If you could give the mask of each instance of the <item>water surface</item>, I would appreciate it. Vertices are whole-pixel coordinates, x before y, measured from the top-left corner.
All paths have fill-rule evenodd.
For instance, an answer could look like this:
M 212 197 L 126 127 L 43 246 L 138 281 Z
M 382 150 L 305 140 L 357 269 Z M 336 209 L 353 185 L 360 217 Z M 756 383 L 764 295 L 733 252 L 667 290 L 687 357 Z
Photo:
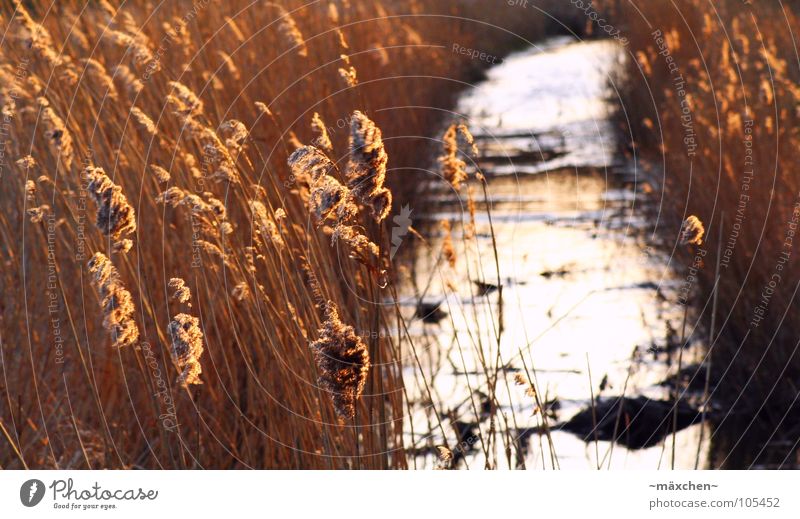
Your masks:
M 463 442 L 456 457 L 459 468 L 497 467 L 559 468 L 667 468 L 673 465 L 672 426 L 658 424 L 675 416 L 669 387 L 662 382 L 676 372 L 683 310 L 676 302 L 677 281 L 665 257 L 644 245 L 644 231 L 649 221 L 647 187 L 619 154 L 610 117 L 615 97 L 608 78 L 621 59 L 621 48 L 609 41 L 575 42 L 567 38 L 555 38 L 513 55 L 489 71 L 486 80 L 463 94 L 456 110 L 474 132 L 481 157 L 476 165 L 488 178 L 488 195 L 474 182 L 476 238 L 463 237 L 469 218 L 466 187 L 456 193 L 437 184 L 430 186 L 437 210 L 425 218 L 451 221 L 457 260 L 452 268 L 440 255 L 443 234 L 435 224 L 430 249 L 421 248 L 413 277 L 421 304 L 411 328 L 426 381 L 422 380 L 414 360 L 407 369 L 414 430 L 408 429 L 407 442 L 418 455 L 412 458 L 419 468 L 434 465 L 433 446 L 444 444 L 442 430 L 451 448 Z M 675 468 L 694 468 L 697 459 L 701 424 L 691 425 L 694 409 L 678 407 L 680 429 L 675 435 Z M 514 382 L 518 375 L 535 380 L 539 401 Z M 687 348 L 681 362 L 689 365 L 699 353 Z M 608 440 L 628 429 L 618 443 L 603 440 L 604 431 Z M 543 408 L 552 442 L 544 435 Z M 705 461 L 704 445 L 699 455 L 700 468 Z

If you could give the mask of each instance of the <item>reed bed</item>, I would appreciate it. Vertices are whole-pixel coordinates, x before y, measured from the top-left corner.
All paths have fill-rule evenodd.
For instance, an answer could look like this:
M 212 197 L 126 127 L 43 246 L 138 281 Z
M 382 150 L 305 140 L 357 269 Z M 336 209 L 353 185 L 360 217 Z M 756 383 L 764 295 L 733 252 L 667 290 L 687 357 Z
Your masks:
M 98 2 L 58 5 L 42 2 L 6 3 L 1 10 L 0 94 L 5 145 L 0 173 L 0 234 L 2 238 L 0 286 L 0 415 L 2 468 L 407 468 L 403 436 L 407 404 L 401 370 L 410 346 L 384 332 L 396 316 L 381 303 L 396 294 L 396 271 L 389 259 L 391 209 L 414 195 L 414 170 L 431 160 L 418 141 L 434 134 L 443 117 L 439 109 L 451 104 L 458 80 L 474 76 L 485 64 L 455 59 L 447 45 L 477 46 L 489 29 L 468 19 L 486 9 L 470 1 L 457 8 L 433 0 L 300 2 L 250 3 L 243 1 Z M 497 41 L 510 48 L 515 39 L 507 34 Z
M 800 433 L 798 414 L 800 359 L 797 354 L 797 331 L 800 327 L 796 299 L 800 272 L 796 234 L 800 208 L 800 177 L 795 173 L 799 148 L 797 103 L 800 99 L 798 58 L 794 37 L 800 27 L 794 3 L 707 2 L 699 0 L 683 0 L 675 3 L 605 2 L 605 7 L 629 41 L 630 58 L 620 79 L 624 110 L 620 114 L 621 132 L 645 171 L 664 181 L 657 241 L 668 251 L 676 254 L 687 275 L 686 302 L 695 308 L 696 325 L 690 322 L 686 333 L 708 343 L 708 357 L 694 376 L 702 380 L 710 374 L 705 393 L 712 402 L 707 411 L 714 416 L 711 465 L 727 467 L 782 466 L 795 461 Z M 705 224 L 706 234 L 702 244 L 688 256 L 681 244 L 680 224 L 690 215 L 696 215 Z M 759 449 L 743 449 L 749 444 L 765 445 Z

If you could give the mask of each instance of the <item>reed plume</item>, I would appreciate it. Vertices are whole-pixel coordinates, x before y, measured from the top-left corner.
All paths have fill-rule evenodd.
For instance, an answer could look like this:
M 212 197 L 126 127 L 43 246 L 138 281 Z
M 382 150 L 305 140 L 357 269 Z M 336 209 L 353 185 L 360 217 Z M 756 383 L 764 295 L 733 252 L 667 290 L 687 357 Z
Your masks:
M 204 104 L 192 90 L 185 85 L 177 81 L 171 81 L 168 83 L 172 90 L 167 99 L 167 100 L 176 106 L 178 112 L 185 115 L 197 116 L 203 113 L 204 109 Z
M 348 187 L 353 193 L 365 206 L 369 206 L 375 219 L 379 223 L 385 219 L 391 209 L 392 199 L 391 192 L 384 187 L 388 157 L 384 148 L 381 131 L 366 115 L 359 111 L 355 111 L 352 115 L 350 129 L 350 159 L 347 172 L 347 179 Z
M 203 343 L 203 333 L 200 329 L 198 318 L 182 313 L 175 316 L 168 326 L 168 331 L 171 341 L 171 357 L 179 373 L 176 383 L 185 388 L 189 385 L 203 384 L 200 378 L 202 367 L 199 360 L 204 350 Z
M 137 230 L 135 210 L 129 204 L 120 186 L 114 184 L 106 175 L 103 169 L 98 167 L 88 166 L 85 170 L 85 175 L 89 181 L 88 190 L 98 206 L 96 217 L 96 226 L 103 234 L 110 237 L 114 242 L 115 249 L 130 249 L 130 240 L 126 240 L 123 236 L 131 234 Z
M 455 248 L 452 237 L 451 223 L 447 220 L 443 220 L 439 223 L 443 233 L 442 244 L 442 253 L 447 261 L 451 268 L 455 268 L 457 261 L 457 257 Z
M 248 202 L 253 216 L 254 228 L 256 233 L 264 239 L 273 244 L 279 248 L 283 248 L 285 245 L 283 238 L 274 219 L 270 217 L 265 205 L 259 201 L 253 200 Z
M 172 297 L 181 303 L 188 303 L 191 299 L 191 291 L 189 287 L 185 285 L 185 281 L 181 278 L 171 278 L 168 283 L 168 287 L 174 291 Z
M 100 90 L 99 93 L 113 101 L 119 97 L 112 79 L 108 74 L 105 66 L 98 61 L 92 58 L 87 58 L 82 61 L 85 67 L 87 73 L 86 76 L 90 78 L 96 83 Z
M 371 258 L 379 258 L 380 254 L 379 247 L 353 226 L 338 224 L 334 229 L 332 236 L 333 243 L 340 241 L 344 242 L 348 247 L 350 257 L 365 265 L 371 265 Z
M 443 153 L 438 159 L 442 172 L 443 177 L 452 185 L 455 190 L 459 190 L 461 185 L 468 177 L 466 169 L 467 164 L 460 157 L 459 135 L 463 135 L 459 131 L 459 125 L 451 124 L 446 131 L 442 139 Z
M 45 217 L 48 213 L 50 209 L 49 205 L 44 204 L 38 207 L 34 207 L 27 210 L 26 213 L 29 217 L 31 223 L 40 223 Z
M 123 285 L 117 270 L 109 259 L 98 251 L 88 263 L 89 271 L 93 277 L 93 282 L 99 294 L 104 315 L 104 327 L 110 334 L 113 348 L 120 348 L 134 344 L 139 339 L 139 332 L 134 319 L 135 308 L 131 294 Z
M 338 68 L 338 73 L 348 88 L 355 88 L 358 84 L 357 71 L 351 63 L 349 56 L 342 53 L 340 57 L 346 66 Z M 340 30 L 339 34 L 341 38 L 341 44 L 344 48 L 348 48 L 343 34 Z
M 683 223 L 680 238 L 680 242 L 682 245 L 693 244 L 698 246 L 702 245 L 705 232 L 704 227 L 700 219 L 693 215 L 689 215 Z
M 131 108 L 130 113 L 133 118 L 138 124 L 146 133 L 150 135 L 154 135 L 157 133 L 157 129 L 154 123 L 151 118 L 140 109 L 135 106 Z
M 313 146 L 302 146 L 289 157 L 289 162 L 295 176 L 309 179 L 311 190 L 308 202 L 308 207 L 318 226 L 328 223 L 334 224 L 331 240 L 335 244 L 341 240 L 348 248 L 350 257 L 366 265 L 371 265 L 371 258 L 379 258 L 379 247 L 351 223 L 359 214 L 352 192 L 335 178 L 329 174 L 335 167 L 325 154 Z
M 326 221 L 343 222 L 355 217 L 358 211 L 353 200 L 350 190 L 330 174 L 335 170 L 335 165 L 322 151 L 313 146 L 302 146 L 292 153 L 288 160 L 294 177 L 309 184 L 311 191 L 308 203 L 309 210 L 314 217 L 318 226 L 323 225 Z
M 287 43 L 293 48 L 297 48 L 297 54 L 302 57 L 308 57 L 308 51 L 305 40 L 294 19 L 288 11 L 282 7 L 276 4 L 271 4 L 279 10 L 280 14 L 280 19 L 278 29 Z
M 16 161 L 16 164 L 22 169 L 28 170 L 34 168 L 37 164 L 35 159 L 31 155 L 27 155 L 21 158 Z
M 156 179 L 159 183 L 168 183 L 171 178 L 170 172 L 165 169 L 155 164 L 151 164 L 150 168 L 154 175 Z
M 64 122 L 50 105 L 49 101 L 43 97 L 39 97 L 38 102 L 41 108 L 46 138 L 52 154 L 60 160 L 66 170 L 70 170 L 73 162 L 74 155 L 72 138 L 69 131 Z
M 333 145 L 328 133 L 327 129 L 319 113 L 315 112 L 313 116 L 311 126 L 313 131 L 318 134 L 314 140 L 314 144 L 327 153 L 332 153 L 333 149 Z
M 47 61 L 50 66 L 54 68 L 62 65 L 65 59 L 56 49 L 54 45 L 49 31 L 40 24 L 34 21 L 21 2 L 15 0 L 14 5 L 16 17 L 15 18 L 19 24 L 19 28 L 15 36 L 24 42 L 26 47 L 32 49 L 40 56 Z
M 336 413 L 343 418 L 353 418 L 355 414 L 355 406 L 363 391 L 370 367 L 370 360 L 368 350 L 361 338 L 356 334 L 354 328 L 341 322 L 335 303 L 328 301 L 325 322 L 318 332 L 319 338 L 311 343 L 319 373 L 318 382 L 321 388 L 330 393 Z
M 436 470 L 448 470 L 452 469 L 453 462 L 454 458 L 453 452 L 448 448 L 440 445 L 436 447 L 437 455 L 437 459 Z

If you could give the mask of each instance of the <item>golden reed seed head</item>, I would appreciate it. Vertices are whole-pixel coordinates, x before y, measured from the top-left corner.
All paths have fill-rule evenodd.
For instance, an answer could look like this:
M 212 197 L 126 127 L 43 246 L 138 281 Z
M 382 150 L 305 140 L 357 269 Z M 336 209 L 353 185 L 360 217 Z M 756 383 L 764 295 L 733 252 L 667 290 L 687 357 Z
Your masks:
M 176 186 L 172 186 L 165 191 L 158 195 L 155 201 L 164 203 L 174 208 L 182 204 L 187 195 L 182 189 Z
M 371 241 L 363 234 L 351 226 L 340 224 L 335 227 L 331 238 L 334 244 L 341 240 L 348 246 L 350 258 L 354 259 L 365 265 L 369 266 L 371 258 L 380 258 L 380 251 L 378 246 Z
M 193 91 L 183 84 L 176 81 L 171 81 L 167 84 L 172 88 L 172 93 L 168 96 L 168 100 L 177 106 L 178 112 L 187 115 L 199 115 L 203 113 L 204 109 L 203 102 L 195 95 Z
M 680 238 L 681 245 L 693 244 L 698 246 L 702 245 L 705 232 L 702 222 L 696 216 L 692 215 L 683 222 Z
M 467 179 L 466 163 L 459 157 L 459 137 L 460 133 L 456 124 L 453 124 L 448 127 L 443 137 L 443 153 L 438 160 L 441 166 L 442 174 L 447 181 L 457 190 L 460 189 L 461 183 Z
M 237 82 L 241 80 L 241 74 L 239 70 L 231 56 L 223 51 L 219 50 L 216 53 L 221 59 L 231 79 Z
M 313 146 L 302 146 L 289 157 L 289 163 L 296 178 L 308 178 L 311 190 L 308 202 L 308 207 L 318 226 L 331 222 L 335 223 L 331 238 L 334 244 L 341 240 L 348 246 L 350 257 L 366 265 L 370 265 L 371 259 L 379 257 L 379 248 L 361 232 L 347 222 L 357 217 L 358 211 L 352 192 L 329 174 L 335 166 L 325 154 Z M 391 196 L 387 189 L 381 188 L 373 199 L 373 207 L 380 207 L 381 200 L 388 194 L 388 200 L 383 202 L 391 206 Z
M 127 65 L 121 64 L 116 66 L 114 74 L 114 78 L 120 83 L 131 99 L 135 99 L 144 88 L 144 84 L 130 69 Z
M 478 157 L 478 150 L 474 140 L 474 138 L 467 126 L 463 123 L 459 123 L 457 127 L 457 141 L 459 148 L 467 154 L 473 157 Z
M 527 378 L 520 373 L 516 373 L 514 379 L 516 385 L 521 386 L 526 386 L 525 394 L 530 397 L 536 397 L 536 392 L 534 386 L 529 382 Z
M 203 334 L 199 326 L 199 319 L 190 315 L 182 313 L 175 316 L 168 326 L 168 331 L 171 341 L 171 356 L 179 374 L 175 382 L 183 387 L 194 384 L 202 384 L 200 378 L 202 367 L 199 360 L 204 350 L 203 343 Z
M 123 239 L 116 242 L 112 245 L 112 252 L 116 254 L 127 254 L 131 249 L 133 245 L 133 241 L 129 239 Z
M 351 65 L 346 68 L 342 67 L 341 66 L 338 70 L 339 75 L 345 84 L 349 88 L 353 88 L 357 86 L 358 82 L 357 71 L 354 66 Z
M 308 57 L 308 51 L 305 40 L 294 19 L 288 11 L 282 7 L 276 4 L 271 4 L 279 10 L 280 14 L 278 29 L 281 34 L 288 45 L 297 49 L 297 54 L 302 57 Z
M 455 268 L 457 261 L 457 256 L 452 237 L 451 224 L 449 220 L 443 220 L 439 223 L 443 233 L 442 253 L 449 264 L 451 268 Z
M 315 112 L 312 119 L 311 126 L 312 130 L 318 135 L 314 140 L 315 145 L 316 145 L 327 153 L 333 153 L 333 145 L 328 133 L 325 125 L 319 113 Z
M 340 21 L 340 17 L 339 12 L 337 6 L 334 2 L 328 2 L 328 18 L 331 24 L 338 25 Z
M 89 166 L 85 170 L 86 176 L 89 182 L 88 190 L 98 206 L 96 220 L 96 225 L 101 232 L 110 237 L 116 242 L 121 242 L 124 236 L 136 231 L 136 218 L 134 209 L 129 204 L 120 186 L 115 185 L 106 175 L 102 168 Z
M 26 181 L 25 186 L 26 197 L 27 201 L 33 202 L 35 200 L 35 196 L 37 191 L 36 185 L 34 181 L 30 179 Z
M 70 170 L 73 162 L 73 143 L 71 135 L 62 119 L 56 113 L 45 97 L 39 97 L 38 102 L 41 108 L 42 114 L 42 119 L 45 130 L 45 135 L 52 154 L 60 160 L 66 170 Z
M 365 115 L 361 111 L 356 111 L 352 114 L 350 131 L 350 157 L 347 173 L 347 181 L 349 189 L 364 205 L 370 206 L 375 220 L 379 223 L 387 217 L 391 208 L 392 197 L 390 191 L 384 187 L 388 157 L 385 150 L 380 129 Z
M 104 326 L 111 336 L 113 347 L 118 348 L 134 344 L 138 340 L 139 332 L 134 319 L 135 308 L 131 294 L 123 285 L 118 272 L 109 259 L 98 251 L 88 263 L 89 270 L 93 278 L 93 283 L 97 290 L 101 299 L 101 304 L 104 314 Z
M 326 318 L 322 328 L 318 331 L 319 338 L 311 344 L 319 374 L 318 381 L 320 387 L 331 394 L 335 411 L 341 418 L 353 418 L 355 414 L 355 406 L 363 391 L 370 366 L 369 353 L 367 347 L 352 327 L 341 322 L 335 303 L 329 301 L 327 305 Z
M 34 168 L 37 164 L 35 160 L 30 154 L 26 156 L 21 158 L 16 161 L 16 165 L 24 169 L 30 169 Z
M 353 201 L 349 190 L 333 177 L 325 176 L 312 183 L 308 202 L 309 210 L 314 217 L 317 225 L 321 226 L 327 221 L 339 222 L 349 220 L 357 215 L 358 210 Z
M 262 102 L 256 101 L 254 104 L 259 111 L 261 113 L 270 117 L 274 115 L 266 104 Z
M 190 288 L 186 286 L 184 280 L 180 278 L 171 278 L 168 283 L 168 287 L 174 291 L 172 297 L 181 303 L 186 303 L 191 300 L 191 293 Z
M 444 446 L 436 446 L 437 454 L 437 459 L 436 470 L 448 470 L 452 468 L 454 457 L 453 452 L 448 448 Z
M 206 198 L 206 204 L 208 209 L 214 217 L 221 221 L 227 220 L 227 210 L 225 204 L 220 200 L 214 197 L 213 193 L 209 192 L 204 192 L 203 194 Z
M 241 121 L 234 119 L 226 121 L 219 127 L 219 131 L 223 138 L 226 146 L 231 153 L 240 151 L 249 134 L 246 126 Z
M 308 145 L 300 147 L 293 152 L 288 159 L 288 163 L 292 170 L 292 174 L 295 178 L 304 180 L 310 184 L 327 176 L 335 169 L 333 162 L 320 150 L 313 146 Z
M 48 213 L 50 209 L 49 205 L 44 204 L 40 206 L 28 209 L 26 212 L 30 219 L 30 223 L 40 223 L 45 217 Z
M 117 91 L 112 79 L 108 74 L 105 66 L 100 62 L 92 58 L 87 58 L 82 60 L 86 70 L 86 76 L 96 83 L 100 90 L 98 92 L 101 96 L 105 96 L 112 100 L 116 100 L 118 97 Z
M 170 181 L 171 177 L 170 173 L 165 169 L 155 164 L 151 164 L 150 168 L 154 175 L 156 179 L 159 183 L 167 183 Z
M 198 139 L 202 145 L 204 163 L 212 168 L 214 172 L 208 177 L 218 181 L 225 181 L 237 185 L 240 181 L 234 158 L 227 147 L 213 129 L 199 122 L 180 108 L 184 104 L 179 104 L 178 114 L 181 118 L 184 125 L 190 135 Z
M 266 240 L 272 243 L 279 248 L 283 248 L 285 244 L 277 225 L 273 219 L 269 215 L 265 205 L 259 201 L 252 200 L 248 202 L 253 216 L 253 225 L 256 233 Z
M 65 61 L 62 54 L 56 50 L 50 33 L 40 24 L 34 21 L 21 2 L 15 1 L 14 20 L 19 23 L 19 28 L 14 36 L 18 39 L 22 40 L 27 48 L 32 49 L 40 56 L 46 60 L 50 66 L 54 68 L 62 65 Z
M 140 109 L 135 106 L 131 108 L 130 113 L 133 118 L 138 124 L 145 132 L 151 135 L 157 135 L 157 129 L 154 123 L 151 118 Z
M 228 16 L 224 16 L 224 20 L 236 39 L 240 44 L 245 43 L 247 39 L 235 20 Z
M 292 175 L 299 181 L 308 183 L 310 190 L 310 194 L 308 202 L 309 210 L 314 217 L 317 225 L 322 225 L 328 220 L 337 222 L 349 220 L 357 215 L 358 209 L 353 202 L 352 196 L 349 190 L 330 174 L 335 168 L 333 162 L 320 150 L 313 146 L 301 146 L 289 157 L 288 162 L 292 170 Z
M 231 294 L 233 298 L 239 301 L 243 301 L 250 297 L 250 291 L 249 287 L 246 282 L 242 281 L 236 285 L 233 289 Z

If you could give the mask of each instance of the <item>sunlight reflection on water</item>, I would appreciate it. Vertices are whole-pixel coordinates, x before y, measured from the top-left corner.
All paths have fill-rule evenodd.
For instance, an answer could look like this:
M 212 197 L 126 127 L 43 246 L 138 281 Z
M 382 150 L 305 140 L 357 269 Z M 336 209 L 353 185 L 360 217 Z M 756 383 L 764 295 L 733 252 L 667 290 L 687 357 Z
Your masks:
M 479 408 L 488 382 L 479 358 L 502 367 L 496 397 L 500 407 L 495 427 L 509 438 L 524 436 L 542 424 L 532 399 L 513 380 L 515 373 L 533 365 L 540 398 L 559 402 L 549 425 L 565 422 L 589 404 L 592 394 L 603 397 L 626 396 L 668 400 L 670 391 L 659 383 L 676 371 L 674 354 L 657 353 L 668 347 L 667 327 L 680 328 L 682 311 L 675 303 L 675 283 L 665 258 L 653 251 L 643 251 L 641 232 L 647 222 L 638 188 L 618 182 L 613 166 L 620 166 L 609 116 L 609 74 L 620 59 L 621 50 L 609 41 L 575 43 L 557 37 L 540 46 L 515 54 L 490 71 L 486 80 L 464 94 L 458 108 L 477 137 L 481 155 L 496 158 L 479 165 L 487 175 L 503 296 L 503 332 L 498 351 L 496 336 L 499 317 L 498 290 L 477 297 L 473 280 L 498 284 L 486 205 L 478 195 L 477 240 L 462 241 L 462 227 L 452 226 L 458 259 L 454 269 L 428 254 L 419 254 L 415 285 L 428 288 L 423 301 L 440 307 L 449 315 L 436 325 L 414 321 L 411 331 L 417 336 L 423 366 L 440 414 L 447 414 L 445 429 L 450 445 L 456 444 L 456 427 L 486 438 L 492 425 L 485 408 Z M 629 450 L 605 441 L 587 443 L 573 434 L 557 431 L 552 436 L 560 468 L 668 468 L 671 463 L 671 434 L 651 448 Z M 406 440 L 417 447 L 442 443 L 437 427 L 426 428 L 432 419 L 421 383 L 409 388 L 414 407 L 415 436 Z M 700 425 L 695 425 L 678 432 L 675 467 L 694 468 Z M 523 458 L 527 468 L 551 468 L 551 456 L 544 437 L 533 433 Z M 464 202 L 442 193 L 441 211 L 426 217 L 465 222 Z M 466 457 L 470 468 L 483 468 L 485 455 L 479 446 Z M 506 464 L 503 438 L 497 438 L 498 466 Z M 695 347 L 684 353 L 685 364 L 699 355 Z M 420 380 L 410 365 L 406 374 L 411 381 Z M 434 231 L 432 251 L 442 246 Z M 417 460 L 419 465 L 432 465 L 430 456 Z M 459 288 L 456 294 L 444 287 L 447 283 Z

